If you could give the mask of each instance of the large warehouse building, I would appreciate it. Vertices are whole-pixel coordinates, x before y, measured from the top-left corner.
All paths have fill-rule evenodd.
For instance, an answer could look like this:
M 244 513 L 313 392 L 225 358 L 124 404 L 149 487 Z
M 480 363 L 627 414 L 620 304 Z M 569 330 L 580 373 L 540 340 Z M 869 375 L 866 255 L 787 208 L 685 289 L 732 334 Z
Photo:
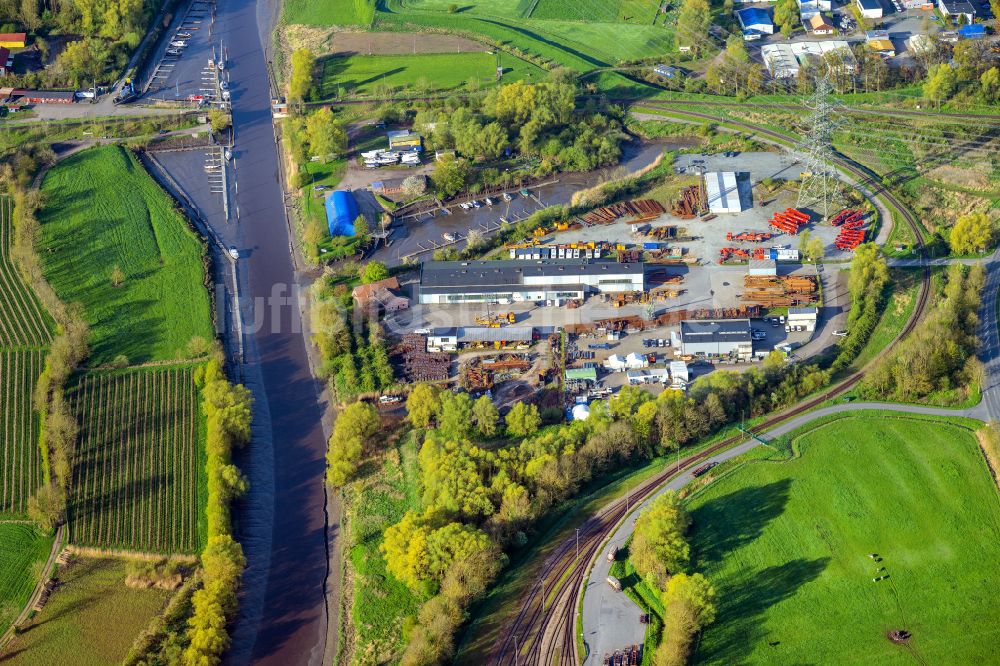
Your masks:
M 693 356 L 732 357 L 742 360 L 749 360 L 752 356 L 752 339 L 749 319 L 735 319 L 731 320 L 685 320 L 681 322 L 681 354 Z
M 560 305 L 568 299 L 582 299 L 589 293 L 644 291 L 645 272 L 643 263 L 602 262 L 583 259 L 547 259 L 532 261 L 506 260 L 501 261 L 425 262 L 421 268 L 418 296 L 420 304 L 455 304 L 477 302 L 490 302 L 503 304 L 528 301 Z

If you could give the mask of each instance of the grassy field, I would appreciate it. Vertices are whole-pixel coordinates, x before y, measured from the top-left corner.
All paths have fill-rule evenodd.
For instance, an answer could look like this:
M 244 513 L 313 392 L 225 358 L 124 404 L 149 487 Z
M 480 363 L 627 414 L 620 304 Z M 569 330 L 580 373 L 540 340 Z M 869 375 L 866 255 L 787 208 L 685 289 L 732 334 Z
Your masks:
M 329 57 L 322 60 L 318 87 L 320 98 L 328 99 L 343 95 L 371 96 L 378 88 L 417 93 L 450 91 L 465 85 L 470 79 L 477 81 L 479 87 L 488 87 L 495 82 L 496 57 L 485 52 L 468 52 L 464 53 L 400 55 L 355 55 L 343 57 Z M 506 55 L 501 62 L 504 69 L 503 81 L 507 83 L 524 79 L 537 81 L 545 78 L 546 72 L 537 66 Z
M 28 601 L 40 575 L 41 570 L 51 551 L 53 537 L 42 534 L 32 525 L 17 523 L 0 523 L 0 633 L 6 631 L 10 624 Z M 5 660 L 0 655 L 0 662 Z
M 74 461 L 71 504 L 69 508 L 70 541 L 78 545 L 166 553 L 195 553 L 204 542 L 204 452 L 202 419 L 190 366 L 85 374 L 71 393 L 82 428 Z
M 347 550 L 351 566 L 353 587 L 351 617 L 356 634 L 353 664 L 391 663 L 403 645 L 403 620 L 418 610 L 419 602 L 410 589 L 387 572 L 384 556 L 378 551 L 384 530 L 399 521 L 409 508 L 419 508 L 418 474 L 415 443 L 409 437 L 405 442 L 386 451 L 381 465 L 348 491 L 348 540 Z
M 60 585 L 53 593 L 43 609 L 28 626 L 0 655 L 0 661 L 9 666 L 49 666 L 53 664 L 71 664 L 75 666 L 104 666 L 121 663 L 132 643 L 154 617 L 161 613 L 172 592 L 155 589 L 135 589 L 124 586 L 125 566 L 120 560 L 82 558 L 59 573 Z
M 529 18 L 537 19 L 559 19 L 578 20 L 590 22 L 617 22 L 631 24 L 643 24 L 652 25 L 657 16 L 660 3 L 658 0 L 611 0 L 607 2 L 600 2 L 596 0 L 538 0 Z
M 283 19 L 288 23 L 320 26 L 329 25 L 366 26 L 370 24 L 374 16 L 375 4 L 374 0 L 323 0 L 319 3 L 315 0 L 286 0 L 283 7 Z
M 48 172 L 41 187 L 47 204 L 38 216 L 42 227 L 40 250 L 47 278 L 64 302 L 82 302 L 91 328 L 91 362 L 96 365 L 107 363 L 122 353 L 133 363 L 174 359 L 194 335 L 209 339 L 214 336 L 205 281 L 204 249 L 170 198 L 144 170 L 133 155 L 121 146 L 94 148 L 69 157 Z M 111 276 L 116 266 L 124 273 L 121 286 L 113 286 Z
M 1000 553 L 1000 498 L 972 433 L 944 420 L 893 418 L 881 413 L 831 420 L 792 437 L 796 457 L 781 461 L 752 460 L 717 479 L 691 498 L 693 559 L 718 589 L 719 616 L 702 637 L 693 663 L 922 663 L 945 664 L 990 663 L 1000 625 L 992 591 L 1000 582 L 1000 574 L 992 564 Z M 886 632 L 902 628 L 913 634 L 908 648 L 887 641 Z M 875 583 L 872 578 L 884 573 L 889 577 Z M 877 563 L 869 557 L 876 552 L 882 559 Z

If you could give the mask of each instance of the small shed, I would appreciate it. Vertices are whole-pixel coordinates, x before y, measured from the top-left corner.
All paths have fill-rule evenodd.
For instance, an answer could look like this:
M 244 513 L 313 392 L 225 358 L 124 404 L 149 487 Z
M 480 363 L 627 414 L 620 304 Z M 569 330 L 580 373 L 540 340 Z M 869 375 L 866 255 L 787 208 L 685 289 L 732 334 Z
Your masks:
M 565 371 L 565 381 L 581 381 L 585 382 L 596 383 L 597 379 L 597 375 L 596 368 L 590 367 L 586 368 L 570 368 Z
M 687 365 L 682 361 L 671 361 L 669 365 L 669 369 L 672 380 L 675 384 L 682 382 L 686 384 L 689 380 L 689 373 Z
M 804 326 L 806 331 L 814 331 L 817 323 L 818 313 L 816 308 L 789 308 L 786 321 L 789 326 Z
M 625 358 L 619 355 L 615 354 L 609 357 L 605 362 L 605 367 L 613 371 L 620 371 L 626 369 L 627 365 Z
M 329 232 L 332 237 L 344 236 L 352 238 L 355 234 L 354 223 L 359 214 L 356 202 L 353 193 L 349 191 L 337 190 L 326 198 L 326 210 Z
M 667 369 L 661 368 L 651 368 L 653 369 L 630 370 L 627 373 L 627 380 L 630 385 L 637 385 L 657 383 L 666 384 L 669 380 L 669 373 Z
M 25 48 L 27 35 L 23 32 L 17 33 L 0 33 L 0 47 L 11 49 L 12 48 L 16 49 Z
M 644 355 L 633 352 L 627 355 L 625 359 L 625 364 L 628 369 L 639 369 L 648 367 L 649 363 Z
M 857 5 L 860 13 L 864 18 L 881 18 L 883 15 L 883 7 L 880 0 L 856 0 Z
M 835 28 L 832 24 L 824 15 L 818 13 L 812 15 L 808 20 L 808 26 L 812 33 L 818 35 L 829 35 L 834 33 Z
M 771 259 L 764 259 L 760 260 L 756 259 L 750 259 L 748 266 L 748 273 L 752 276 L 777 276 L 777 265 L 775 260 Z
M 978 40 L 986 38 L 986 27 L 982 24 L 972 24 L 959 27 L 957 31 L 960 39 Z
M 422 148 L 422 136 L 408 130 L 387 131 L 387 136 L 390 150 L 397 151 L 420 151 Z
M 667 79 L 671 79 L 680 74 L 679 68 L 663 64 L 654 66 L 654 73 Z

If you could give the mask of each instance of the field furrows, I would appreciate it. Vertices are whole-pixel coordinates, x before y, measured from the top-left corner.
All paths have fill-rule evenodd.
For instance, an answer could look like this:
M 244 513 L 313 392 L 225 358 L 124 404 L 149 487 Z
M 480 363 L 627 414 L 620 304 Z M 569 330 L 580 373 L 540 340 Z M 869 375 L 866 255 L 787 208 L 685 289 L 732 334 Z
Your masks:
M 191 368 L 169 368 L 110 374 L 87 374 L 74 390 L 74 400 L 81 428 L 79 449 L 75 458 L 70 516 L 71 540 L 78 545 L 153 552 L 195 552 L 198 548 L 198 403 Z
M 36 417 L 32 409 L 32 397 L 36 381 L 42 370 L 45 353 L 41 350 L 24 350 L 20 351 L 0 350 L 0 513 L 22 513 L 26 511 L 27 499 L 42 482 L 41 458 L 37 438 Z
M 34 347 L 47 345 L 51 340 L 51 331 L 48 319 L 34 295 L 24 283 L 10 259 L 10 249 L 13 233 L 12 204 L 9 197 L 0 197 L 0 347 Z

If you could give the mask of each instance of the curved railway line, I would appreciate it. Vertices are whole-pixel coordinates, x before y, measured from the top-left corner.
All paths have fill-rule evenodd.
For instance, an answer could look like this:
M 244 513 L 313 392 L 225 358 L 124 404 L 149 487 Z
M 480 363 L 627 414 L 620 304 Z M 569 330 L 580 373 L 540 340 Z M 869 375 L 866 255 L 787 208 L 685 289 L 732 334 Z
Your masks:
M 747 439 L 745 435 L 730 437 L 686 457 L 678 465 L 663 471 L 590 517 L 579 527 L 579 558 L 576 549 L 576 538 L 566 538 L 544 562 L 541 576 L 522 598 L 519 612 L 494 644 L 488 663 L 502 666 L 579 664 L 575 631 L 579 593 L 597 551 L 634 506 L 642 502 L 678 472 Z M 923 315 L 929 301 L 930 287 L 930 266 L 923 260 L 923 277 L 917 303 L 909 320 L 892 342 L 863 367 L 821 393 L 770 417 L 752 429 L 751 433 L 760 434 L 782 422 L 812 409 L 854 387 L 864 376 L 866 371 L 912 331 Z M 924 260 L 924 246 L 918 223 L 913 213 L 868 170 L 838 153 L 834 160 L 840 169 L 850 174 L 898 212 L 912 231 Z M 671 110 L 672 112 L 737 127 L 764 137 L 771 143 L 786 145 L 790 139 L 780 133 L 750 124 L 695 112 Z

